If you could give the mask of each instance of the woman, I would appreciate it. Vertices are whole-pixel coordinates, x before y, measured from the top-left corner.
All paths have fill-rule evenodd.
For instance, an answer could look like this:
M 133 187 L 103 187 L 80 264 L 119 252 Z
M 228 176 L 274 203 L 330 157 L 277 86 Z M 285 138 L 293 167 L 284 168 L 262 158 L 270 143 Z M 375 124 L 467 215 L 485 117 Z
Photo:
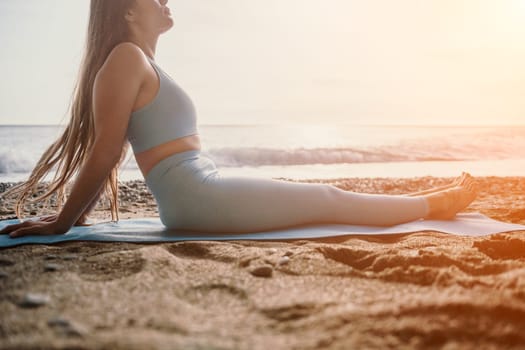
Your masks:
M 310 223 L 333 223 L 391 225 L 423 218 L 450 218 L 470 204 L 477 194 L 473 178 L 466 173 L 448 186 L 406 196 L 361 194 L 342 190 L 332 185 L 315 183 L 296 183 L 271 179 L 243 177 L 221 177 L 212 160 L 201 155 L 194 107 L 189 96 L 153 61 L 158 37 L 174 25 L 166 0 L 92 0 L 86 49 L 73 99 L 70 122 L 63 134 L 43 155 L 27 182 L 10 190 L 8 194 L 18 196 L 16 212 L 20 218 L 24 204 L 32 195 L 40 180 L 56 165 L 58 170 L 47 191 L 36 200 L 45 199 L 55 194 L 62 198 L 65 186 L 75 173 L 76 180 L 59 214 L 8 226 L 0 232 L 15 237 L 33 234 L 63 234 L 74 225 L 81 225 L 103 191 L 109 196 L 113 220 L 118 218 L 117 195 L 117 169 L 126 151 L 127 138 L 132 145 L 138 165 L 157 202 L 161 220 L 169 228 L 218 232 L 254 232 Z

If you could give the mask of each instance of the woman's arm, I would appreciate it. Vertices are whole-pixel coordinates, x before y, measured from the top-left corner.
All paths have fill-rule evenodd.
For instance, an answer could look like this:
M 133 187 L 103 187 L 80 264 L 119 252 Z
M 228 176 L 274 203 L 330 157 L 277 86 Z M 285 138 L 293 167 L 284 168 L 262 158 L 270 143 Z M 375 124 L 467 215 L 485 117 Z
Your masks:
M 79 218 L 75 223 L 75 226 L 78 226 L 85 225 L 88 218 L 88 217 L 93 210 L 96 206 L 103 192 L 103 184 L 91 202 L 84 211 Z
M 82 226 L 89 225 L 86 222 L 90 213 L 95 207 L 98 202 L 98 201 L 102 195 L 104 188 L 102 183 L 99 190 L 94 197 L 87 207 L 77 220 L 74 225 L 77 226 Z M 47 222 L 51 222 L 56 221 L 57 217 L 58 219 L 58 214 L 54 214 L 52 215 L 48 215 L 40 217 L 39 220 Z
M 67 232 L 88 208 L 101 188 L 113 168 L 119 161 L 124 145 L 129 117 L 147 72 L 146 68 L 149 63 L 139 47 L 131 43 L 121 43 L 114 48 L 97 74 L 93 88 L 93 110 L 95 130 L 95 138 L 94 143 L 85 162 L 78 175 L 67 200 L 58 216 L 52 222 L 38 221 L 28 221 L 4 228 L 0 233 L 10 233 L 11 238 L 31 234 L 55 234 Z
M 75 226 L 85 226 L 89 215 L 94 208 L 98 202 L 98 201 L 102 195 L 104 187 L 102 185 L 99 191 L 85 210 L 77 220 L 75 224 Z M 54 214 L 52 215 L 48 215 L 40 217 L 39 220 L 47 222 L 51 222 L 56 220 L 58 216 L 58 214 Z
M 119 156 L 115 156 L 113 152 L 105 152 L 104 142 L 99 142 L 94 145 L 92 152 L 78 176 L 72 188 L 69 196 L 60 213 L 55 221 L 58 233 L 63 233 L 67 232 L 87 209 L 90 203 L 94 201 L 96 193 L 109 175 L 111 170 L 118 162 Z

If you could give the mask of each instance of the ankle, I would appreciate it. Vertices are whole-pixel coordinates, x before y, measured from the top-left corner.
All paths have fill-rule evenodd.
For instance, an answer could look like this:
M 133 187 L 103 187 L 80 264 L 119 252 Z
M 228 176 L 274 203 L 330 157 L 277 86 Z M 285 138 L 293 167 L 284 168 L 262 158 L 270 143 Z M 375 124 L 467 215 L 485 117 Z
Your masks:
M 446 199 L 443 193 L 435 193 L 425 196 L 425 198 L 427 205 L 427 212 L 426 217 L 431 217 L 436 214 L 442 212 L 447 209 L 445 208 L 445 200 Z

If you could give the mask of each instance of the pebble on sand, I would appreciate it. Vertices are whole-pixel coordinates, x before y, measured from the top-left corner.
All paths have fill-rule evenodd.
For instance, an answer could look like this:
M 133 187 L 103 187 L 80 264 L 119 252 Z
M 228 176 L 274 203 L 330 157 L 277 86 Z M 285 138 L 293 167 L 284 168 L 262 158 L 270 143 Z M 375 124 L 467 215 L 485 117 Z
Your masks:
M 273 272 L 273 268 L 271 266 L 267 265 L 262 265 L 264 266 L 259 266 L 252 269 L 250 272 L 253 276 L 260 277 L 271 277 Z
M 32 308 L 39 307 L 45 305 L 50 302 L 50 299 L 48 295 L 43 294 L 31 293 L 27 293 L 24 297 L 18 304 L 20 307 L 27 308 Z
M 59 270 L 62 268 L 62 265 L 51 263 L 49 263 L 45 265 L 44 268 L 45 271 L 49 271 L 51 272 Z
M 80 325 L 65 318 L 61 316 L 50 318 L 47 322 L 48 326 L 67 336 L 78 337 L 82 337 L 87 331 Z
M 69 254 L 71 255 L 66 255 L 62 256 L 62 259 L 65 260 L 74 260 L 78 259 L 78 256 L 74 254 Z
M 284 256 L 280 258 L 278 262 L 279 265 L 283 265 L 289 263 L 290 261 L 290 260 L 289 256 Z
M 12 261 L 8 259 L 4 258 L 0 258 L 0 266 L 13 266 L 15 264 L 14 261 Z

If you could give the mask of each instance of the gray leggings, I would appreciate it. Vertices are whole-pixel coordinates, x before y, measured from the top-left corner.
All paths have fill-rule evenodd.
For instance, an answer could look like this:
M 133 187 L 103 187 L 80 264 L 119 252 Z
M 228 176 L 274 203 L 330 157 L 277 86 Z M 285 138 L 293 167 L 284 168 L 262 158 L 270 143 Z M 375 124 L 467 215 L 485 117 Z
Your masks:
M 422 197 L 412 197 L 396 195 L 365 194 L 346 191 L 329 184 L 311 183 L 298 183 L 282 180 L 242 176 L 223 177 L 219 173 L 213 160 L 201 154 L 198 149 L 175 154 L 159 162 L 146 176 L 146 182 L 157 202 L 160 218 L 163 224 L 169 228 L 196 231 L 231 233 L 257 232 L 309 224 L 355 224 L 384 226 L 397 224 L 422 218 L 428 214 L 428 202 Z

